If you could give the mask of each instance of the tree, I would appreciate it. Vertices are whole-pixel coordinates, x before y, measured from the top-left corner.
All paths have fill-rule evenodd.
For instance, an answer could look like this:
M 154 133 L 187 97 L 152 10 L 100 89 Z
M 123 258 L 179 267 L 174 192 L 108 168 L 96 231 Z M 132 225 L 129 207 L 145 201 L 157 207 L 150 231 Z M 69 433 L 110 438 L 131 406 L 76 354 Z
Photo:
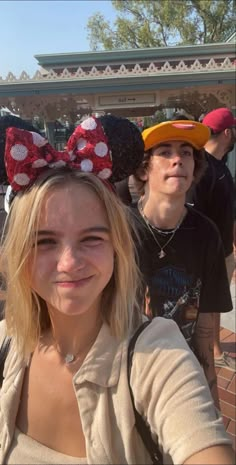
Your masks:
M 113 0 L 112 4 L 117 12 L 117 16 L 113 24 L 108 21 L 100 12 L 96 13 L 90 17 L 87 24 L 88 34 L 91 49 L 97 50 L 106 49 L 104 50 L 154 47 L 175 45 L 200 44 L 225 41 L 235 30 L 235 16 L 234 0 L 117 0 Z

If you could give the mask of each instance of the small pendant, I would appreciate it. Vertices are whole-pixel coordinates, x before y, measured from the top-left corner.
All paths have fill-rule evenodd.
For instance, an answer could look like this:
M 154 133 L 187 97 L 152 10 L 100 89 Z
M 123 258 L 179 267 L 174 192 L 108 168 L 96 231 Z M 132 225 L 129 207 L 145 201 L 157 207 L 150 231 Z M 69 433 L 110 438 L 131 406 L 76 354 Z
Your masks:
M 166 255 L 166 253 L 161 249 L 162 250 L 158 253 L 158 257 L 161 259 L 165 257 Z
M 75 358 L 73 354 L 68 353 L 64 358 L 66 364 L 69 364 L 73 362 Z

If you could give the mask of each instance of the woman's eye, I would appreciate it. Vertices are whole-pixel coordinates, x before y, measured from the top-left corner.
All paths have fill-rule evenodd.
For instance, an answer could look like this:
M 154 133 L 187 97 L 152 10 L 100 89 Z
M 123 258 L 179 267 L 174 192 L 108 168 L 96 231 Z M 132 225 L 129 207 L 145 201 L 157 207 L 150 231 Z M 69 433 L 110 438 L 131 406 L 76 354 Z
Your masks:
M 54 239 L 50 238 L 45 238 L 43 239 L 39 239 L 37 242 L 37 246 L 44 245 L 54 245 L 56 243 Z
M 192 152 L 191 151 L 187 151 L 187 150 L 183 152 L 184 156 L 191 156 L 192 154 Z
M 91 237 L 87 237 L 81 240 L 81 243 L 87 245 L 91 246 L 100 244 L 104 239 L 102 237 L 94 236 L 89 236 Z

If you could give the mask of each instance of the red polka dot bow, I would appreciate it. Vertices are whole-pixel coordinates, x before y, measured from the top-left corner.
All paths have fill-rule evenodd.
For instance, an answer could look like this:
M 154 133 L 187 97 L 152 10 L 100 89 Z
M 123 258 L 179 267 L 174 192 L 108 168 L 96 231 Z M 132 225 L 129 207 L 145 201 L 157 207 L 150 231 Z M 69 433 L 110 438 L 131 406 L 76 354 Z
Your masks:
M 48 142 L 45 138 L 36 133 L 12 127 L 6 130 L 5 162 L 8 179 L 13 191 L 17 192 L 25 189 L 32 184 L 39 176 L 43 172 L 47 169 L 51 169 L 66 166 L 85 172 L 92 172 L 102 179 L 108 179 L 112 173 L 112 165 L 110 152 L 107 138 L 104 132 L 100 121 L 94 117 L 89 117 L 80 124 L 68 140 L 66 151 L 56 151 Z

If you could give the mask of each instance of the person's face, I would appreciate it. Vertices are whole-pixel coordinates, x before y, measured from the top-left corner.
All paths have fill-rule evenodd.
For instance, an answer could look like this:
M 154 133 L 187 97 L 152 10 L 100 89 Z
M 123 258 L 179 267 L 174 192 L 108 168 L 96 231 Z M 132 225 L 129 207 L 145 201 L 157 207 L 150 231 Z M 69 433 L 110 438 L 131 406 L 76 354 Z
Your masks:
M 49 310 L 55 310 L 67 315 L 77 315 L 82 314 L 90 310 L 98 313 L 102 292 L 112 277 L 114 264 L 114 251 L 111 241 L 108 221 L 104 207 L 96 194 L 88 187 L 72 184 L 65 187 L 56 189 L 47 195 L 43 204 L 39 224 L 36 255 L 34 260 L 35 249 L 31 251 L 30 261 L 31 287 L 40 297 L 46 301 Z
M 234 127 L 233 127 L 228 130 L 230 130 L 230 134 L 229 135 L 230 139 L 227 145 L 227 150 L 226 154 L 227 153 L 231 152 L 234 148 L 234 146 L 236 142 L 236 128 Z
M 185 195 L 192 183 L 193 179 L 194 165 L 193 147 L 184 141 L 167 141 L 153 148 L 152 153 L 146 175 L 149 192 L 164 194 L 174 196 Z

